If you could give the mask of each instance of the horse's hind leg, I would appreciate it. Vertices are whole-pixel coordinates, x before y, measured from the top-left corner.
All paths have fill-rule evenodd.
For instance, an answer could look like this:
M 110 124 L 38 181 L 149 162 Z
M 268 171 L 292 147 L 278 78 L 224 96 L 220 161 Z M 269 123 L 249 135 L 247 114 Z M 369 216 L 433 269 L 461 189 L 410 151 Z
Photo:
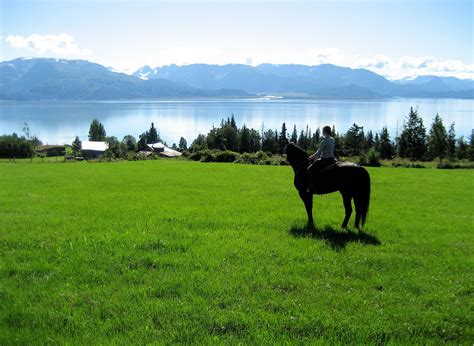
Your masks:
M 360 226 L 359 228 L 360 222 L 361 213 L 360 210 L 360 204 L 361 202 L 359 197 L 357 193 L 355 193 L 354 196 L 354 203 L 356 212 L 355 223 L 355 228 L 360 231 Z
M 313 197 L 312 193 L 309 193 L 305 191 L 299 191 L 299 194 L 305 205 L 308 217 L 308 222 L 310 225 L 314 224 L 313 216 L 312 215 L 313 201 Z
M 345 216 L 344 220 L 342 224 L 342 228 L 347 228 L 347 225 L 349 220 L 352 213 L 352 209 L 351 202 L 352 197 L 350 193 L 346 191 L 341 191 L 341 194 L 343 198 L 343 202 L 345 210 Z

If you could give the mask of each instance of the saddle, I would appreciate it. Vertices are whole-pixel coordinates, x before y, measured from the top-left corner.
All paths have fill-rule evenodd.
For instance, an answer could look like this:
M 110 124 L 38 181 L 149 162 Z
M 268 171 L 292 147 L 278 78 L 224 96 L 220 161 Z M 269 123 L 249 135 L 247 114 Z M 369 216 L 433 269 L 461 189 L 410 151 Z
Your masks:
M 333 161 L 335 162 L 329 163 L 324 167 L 321 168 L 319 172 L 320 174 L 327 171 L 334 169 L 339 167 L 339 161 L 335 160 Z

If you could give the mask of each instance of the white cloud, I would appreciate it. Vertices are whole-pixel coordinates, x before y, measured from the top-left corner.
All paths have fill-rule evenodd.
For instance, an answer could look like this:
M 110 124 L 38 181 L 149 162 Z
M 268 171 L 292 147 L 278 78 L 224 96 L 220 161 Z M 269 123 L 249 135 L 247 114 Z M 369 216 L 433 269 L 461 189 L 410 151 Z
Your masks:
M 91 55 L 91 51 L 87 49 L 81 49 L 75 42 L 73 36 L 66 34 L 51 34 L 45 35 L 33 34 L 26 37 L 19 35 L 8 35 L 5 40 L 14 48 L 28 50 L 40 55 L 47 54 L 51 54 L 63 56 L 80 56 Z
M 404 56 L 398 59 L 393 59 L 384 55 L 380 54 L 368 59 L 364 59 L 355 63 L 353 67 L 359 67 L 366 68 L 391 79 L 412 78 L 423 75 L 450 76 L 461 78 L 474 79 L 474 64 L 466 64 L 458 60 L 439 60 L 432 56 L 416 57 Z

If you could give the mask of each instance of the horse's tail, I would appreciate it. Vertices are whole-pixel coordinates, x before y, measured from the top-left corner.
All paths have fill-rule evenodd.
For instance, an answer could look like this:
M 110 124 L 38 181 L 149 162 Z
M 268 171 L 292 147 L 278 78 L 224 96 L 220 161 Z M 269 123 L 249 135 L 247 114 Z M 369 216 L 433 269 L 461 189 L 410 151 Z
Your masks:
M 364 168 L 360 168 L 362 169 L 361 174 L 360 188 L 358 192 L 358 198 L 359 210 L 361 219 L 362 227 L 365 223 L 368 215 L 370 199 L 370 188 L 371 190 L 370 181 L 370 177 L 368 172 Z

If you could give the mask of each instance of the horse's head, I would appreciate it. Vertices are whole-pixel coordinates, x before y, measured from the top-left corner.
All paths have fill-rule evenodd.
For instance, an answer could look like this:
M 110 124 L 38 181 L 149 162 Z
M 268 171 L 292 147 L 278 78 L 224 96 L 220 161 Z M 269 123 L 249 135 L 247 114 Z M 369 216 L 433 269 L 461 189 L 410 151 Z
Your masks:
M 286 153 L 287 157 L 287 161 L 292 165 L 296 164 L 305 160 L 309 157 L 306 151 L 293 142 L 290 142 L 284 149 L 285 154 Z

